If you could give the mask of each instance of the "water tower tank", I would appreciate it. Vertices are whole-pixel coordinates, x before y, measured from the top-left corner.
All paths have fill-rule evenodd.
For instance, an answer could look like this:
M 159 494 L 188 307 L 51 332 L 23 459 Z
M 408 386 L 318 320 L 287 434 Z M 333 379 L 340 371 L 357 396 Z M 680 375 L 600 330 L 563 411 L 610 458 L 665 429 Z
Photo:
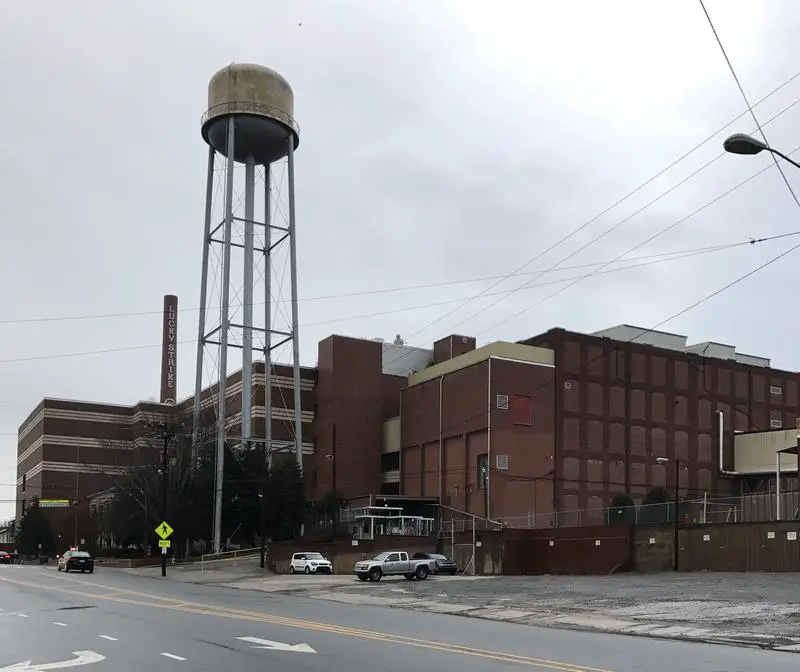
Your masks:
M 268 164 L 287 156 L 289 137 L 293 137 L 294 149 L 299 143 L 299 130 L 293 116 L 294 98 L 290 85 L 280 74 L 266 67 L 253 64 L 233 64 L 216 72 L 211 78 L 208 89 L 208 109 L 202 120 L 202 135 L 205 141 L 221 154 L 227 157 L 227 119 L 235 117 L 235 139 L 234 160 L 243 163 L 251 155 L 257 164 Z

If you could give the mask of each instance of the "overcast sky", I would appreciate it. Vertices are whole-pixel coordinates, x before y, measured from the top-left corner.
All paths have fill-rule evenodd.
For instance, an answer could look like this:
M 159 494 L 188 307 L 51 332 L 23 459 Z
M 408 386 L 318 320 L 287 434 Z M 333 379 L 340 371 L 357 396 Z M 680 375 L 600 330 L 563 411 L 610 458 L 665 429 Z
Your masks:
M 653 182 L 524 269 L 543 272 L 614 226 L 614 231 L 561 264 L 572 269 L 514 277 L 423 329 L 496 281 L 483 279 L 509 273 L 612 205 L 746 109 L 697 0 L 518 0 L 477 1 L 297 0 L 147 2 L 4 2 L 0 27 L 2 204 L 0 370 L 0 519 L 13 512 L 17 427 L 43 396 L 127 403 L 158 395 L 161 296 L 174 292 L 180 299 L 180 395 L 192 392 L 207 149 L 198 130 L 211 74 L 231 62 L 258 62 L 280 71 L 292 84 L 302 136 L 296 159 L 300 314 L 303 364 L 315 364 L 317 342 L 332 332 L 363 337 L 403 335 L 412 345 L 426 346 L 452 330 L 487 340 L 524 338 L 557 326 L 589 332 L 620 323 L 652 326 L 790 247 L 800 236 L 667 261 L 651 256 L 800 231 L 798 210 L 774 167 L 630 254 L 638 268 L 595 275 L 548 299 L 566 284 L 645 241 L 770 164 L 770 158 L 724 156 L 638 214 L 633 214 L 717 156 L 727 132 L 755 130 L 754 121 L 745 116 Z M 794 371 L 800 367 L 796 344 L 796 255 L 791 255 L 665 326 L 695 342 L 715 339 Z M 760 99 L 800 71 L 799 6 L 782 0 L 708 0 L 707 6 L 751 102 Z M 799 144 L 800 103 L 764 127 L 771 144 L 788 152 Z M 800 99 L 800 76 L 755 108 L 762 124 Z M 536 287 L 500 296 L 530 280 Z M 787 176 L 800 189 L 797 171 L 788 167 Z

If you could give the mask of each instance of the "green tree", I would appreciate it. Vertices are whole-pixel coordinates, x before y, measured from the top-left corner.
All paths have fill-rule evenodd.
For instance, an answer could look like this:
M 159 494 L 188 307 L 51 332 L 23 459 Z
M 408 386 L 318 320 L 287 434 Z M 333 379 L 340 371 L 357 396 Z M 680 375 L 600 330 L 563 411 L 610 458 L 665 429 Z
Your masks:
M 265 524 L 267 535 L 275 541 L 280 541 L 292 539 L 298 536 L 305 517 L 305 499 L 302 475 L 294 460 L 277 462 L 269 473 L 265 498 Z
M 664 523 L 671 520 L 671 513 L 673 506 L 672 495 L 662 486 L 655 486 L 648 491 L 643 498 L 640 510 L 640 520 L 644 523 Z
M 319 514 L 323 515 L 327 519 L 332 519 L 336 511 L 341 509 L 344 499 L 340 491 L 329 490 L 323 494 L 316 504 L 316 509 Z
M 38 554 L 41 543 L 41 555 L 51 554 L 55 549 L 55 539 L 50 521 L 44 511 L 39 505 L 38 499 L 34 499 L 21 518 L 17 534 L 17 542 L 19 549 L 23 554 L 32 555 Z
M 627 493 L 617 493 L 610 501 L 606 510 L 606 521 L 608 525 L 621 524 L 631 524 L 636 522 L 636 506 L 632 498 Z

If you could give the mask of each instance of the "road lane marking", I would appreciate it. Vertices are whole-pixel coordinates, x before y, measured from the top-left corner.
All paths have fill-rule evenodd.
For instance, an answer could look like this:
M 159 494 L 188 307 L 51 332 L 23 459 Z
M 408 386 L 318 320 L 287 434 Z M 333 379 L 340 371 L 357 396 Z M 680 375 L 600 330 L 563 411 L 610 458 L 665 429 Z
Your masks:
M 187 658 L 183 657 L 169 653 L 163 652 L 160 655 L 173 659 L 181 661 L 185 661 L 186 659 Z
M 70 594 L 133 605 L 158 608 L 182 612 L 298 628 L 389 643 L 478 657 L 506 662 L 514 662 L 520 664 L 564 672 L 610 672 L 609 670 L 561 661 L 554 661 L 516 654 L 479 649 L 467 646 L 420 639 L 311 621 L 276 616 L 264 613 L 239 610 L 212 604 L 189 602 L 176 598 L 114 588 L 117 595 L 121 592 L 131 595 L 144 597 L 151 601 L 145 601 L 74 590 L 60 586 L 44 587 L 39 584 L 0 577 L 0 581 Z M 106 588 L 110 587 L 79 582 L 84 585 Z M 164 602 L 152 602 L 155 598 Z
M 68 627 L 68 624 L 61 622 L 53 622 L 54 625 L 61 627 Z
M 15 615 L 22 618 L 27 618 L 30 617 L 26 614 L 20 613 L 16 613 Z
M 105 660 L 105 656 L 95 652 L 86 650 L 88 651 L 73 651 L 72 653 L 76 658 L 69 660 L 48 663 L 32 664 L 32 660 L 23 661 L 6 667 L 0 668 L 0 672 L 6 671 L 29 672 L 45 671 L 73 667 L 80 667 Z
M 316 653 L 316 650 L 305 643 L 301 643 L 293 645 L 255 637 L 237 637 L 238 640 L 245 641 L 254 645 L 254 648 L 262 649 L 288 651 L 295 652 Z
M 114 637 L 108 635 L 100 634 L 99 637 L 109 641 L 118 641 L 118 639 Z

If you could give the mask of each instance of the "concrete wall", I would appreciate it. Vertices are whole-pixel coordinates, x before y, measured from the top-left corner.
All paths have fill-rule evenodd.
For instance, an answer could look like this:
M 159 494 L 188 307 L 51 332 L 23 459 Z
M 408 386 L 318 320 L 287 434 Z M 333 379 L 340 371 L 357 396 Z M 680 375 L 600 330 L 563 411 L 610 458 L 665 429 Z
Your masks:
M 504 530 L 500 532 L 480 532 L 481 547 L 475 549 L 477 574 L 531 575 L 536 574 L 605 574 L 621 571 L 654 572 L 671 571 L 673 562 L 673 527 L 668 524 L 648 526 L 600 526 L 593 528 L 559 528 L 544 530 Z M 679 531 L 678 571 L 767 571 L 800 572 L 800 520 L 776 523 L 749 523 L 681 526 Z M 466 568 L 472 555 L 471 534 L 463 534 L 456 537 L 455 556 L 460 569 Z M 450 548 L 447 544 L 441 551 L 450 554 Z
M 800 572 L 800 520 L 784 522 L 681 526 L 679 530 L 679 544 L 678 565 L 679 571 L 739 571 L 767 571 Z M 633 570 L 643 572 L 669 571 L 672 567 L 673 555 L 673 530 L 671 525 L 659 526 L 643 526 L 635 528 L 633 540 Z

